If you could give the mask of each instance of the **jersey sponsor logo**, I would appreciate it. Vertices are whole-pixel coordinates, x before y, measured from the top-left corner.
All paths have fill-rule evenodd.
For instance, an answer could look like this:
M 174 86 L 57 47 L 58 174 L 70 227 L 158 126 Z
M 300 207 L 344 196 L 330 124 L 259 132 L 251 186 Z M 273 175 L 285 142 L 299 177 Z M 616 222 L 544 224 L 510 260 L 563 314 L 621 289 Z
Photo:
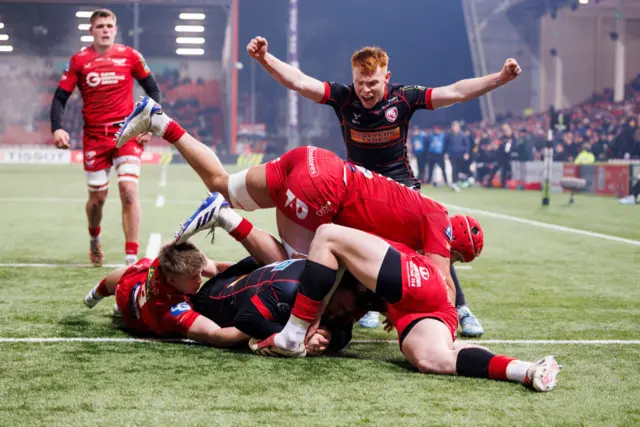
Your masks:
M 125 80 L 125 75 L 118 75 L 114 72 L 104 72 L 100 73 L 94 72 L 89 72 L 86 76 L 86 80 L 87 84 L 91 87 L 96 87 L 99 85 L 112 85 L 116 84 L 121 81 Z
M 175 305 L 170 308 L 170 312 L 173 317 L 177 317 L 183 313 L 188 311 L 192 309 L 189 303 L 183 301 Z
M 284 270 L 292 264 L 294 263 L 294 260 L 286 260 L 277 264 L 273 267 L 271 271 L 273 272 L 278 271 L 282 271 Z
M 451 241 L 452 239 L 452 226 L 450 225 L 446 227 L 445 234 L 448 240 Z
M 426 90 L 426 87 L 417 85 L 410 85 L 405 87 L 402 89 L 406 91 L 409 90 L 415 90 L 422 91 Z
M 316 177 L 319 175 L 319 171 L 317 161 L 317 148 L 315 147 L 310 147 L 308 150 L 308 167 L 309 173 L 311 177 Z
M 303 220 L 307 217 L 309 210 L 307 203 L 304 202 L 295 196 L 291 190 L 287 188 L 286 196 L 287 194 L 287 200 L 285 203 L 285 208 L 291 208 L 295 209 L 297 219 Z
M 392 123 L 398 118 L 398 111 L 397 107 L 393 107 L 385 111 L 385 116 L 388 121 Z
M 357 131 L 350 128 L 350 139 L 355 142 L 363 144 L 367 144 L 386 143 L 399 139 L 401 133 L 399 127 L 394 127 L 394 128 L 386 130 L 371 132 L 367 132 Z

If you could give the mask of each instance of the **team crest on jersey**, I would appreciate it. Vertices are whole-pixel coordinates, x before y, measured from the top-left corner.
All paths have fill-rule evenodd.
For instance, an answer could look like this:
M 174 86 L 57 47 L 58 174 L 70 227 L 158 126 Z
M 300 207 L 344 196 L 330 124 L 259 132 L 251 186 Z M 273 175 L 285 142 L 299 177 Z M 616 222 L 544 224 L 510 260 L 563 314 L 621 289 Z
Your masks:
M 397 107 L 393 107 L 385 111 L 385 116 L 388 121 L 392 123 L 397 119 L 398 115 L 398 111 Z
M 173 317 L 176 317 L 183 313 L 188 311 L 192 309 L 189 303 L 183 301 L 175 305 L 170 308 L 170 312 Z
M 287 261 L 283 261 L 277 264 L 273 267 L 272 272 L 277 271 L 282 271 L 284 270 L 294 262 L 294 260 L 285 260 Z
M 125 58 L 116 59 L 118 58 L 112 58 L 112 62 L 117 66 L 125 66 L 126 64 L 127 59 Z

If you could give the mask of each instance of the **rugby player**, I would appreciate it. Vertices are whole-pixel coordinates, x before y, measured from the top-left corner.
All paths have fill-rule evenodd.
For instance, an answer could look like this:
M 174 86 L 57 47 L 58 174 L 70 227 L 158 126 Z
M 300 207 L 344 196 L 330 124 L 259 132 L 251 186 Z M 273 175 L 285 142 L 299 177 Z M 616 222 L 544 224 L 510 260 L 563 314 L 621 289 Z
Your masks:
M 268 41 L 262 37 L 256 37 L 247 44 L 247 51 L 273 78 L 284 86 L 315 102 L 332 106 L 340 123 L 349 161 L 402 183 L 411 188 L 420 190 L 420 181 L 415 178 L 408 161 L 407 142 L 410 121 L 415 111 L 422 109 L 433 110 L 474 99 L 513 80 L 520 74 L 521 70 L 515 59 L 507 59 L 501 71 L 487 76 L 459 81 L 447 86 L 431 88 L 390 83 L 391 73 L 388 69 L 389 58 L 386 52 L 378 47 L 366 47 L 355 52 L 351 59 L 353 82 L 349 85 L 333 82 L 322 82 L 305 74 L 297 68 L 280 60 L 268 52 Z M 484 330 L 468 306 L 455 271 L 452 267 L 450 274 L 456 287 L 456 305 L 463 328 L 463 336 L 481 336 Z
M 237 263 L 221 262 L 206 259 L 200 251 L 189 243 L 174 243 L 164 246 L 156 260 L 145 258 L 131 266 L 118 269 L 110 274 L 91 290 L 85 298 L 85 303 L 90 309 L 107 296 L 115 295 L 117 310 L 126 328 L 136 333 L 164 336 L 183 336 L 219 347 L 229 347 L 246 342 L 251 337 L 263 339 L 281 330 L 289 317 L 304 265 L 302 260 L 275 262 L 263 267 L 259 262 L 269 262 L 284 258 L 283 253 L 268 250 L 275 241 L 271 235 L 253 227 L 249 221 L 240 217 L 222 203 L 212 214 L 217 217 L 217 225 L 225 229 L 253 255 Z M 327 315 L 319 330 L 309 339 L 308 346 L 310 355 L 319 355 L 328 349 L 335 350 L 343 348 L 351 339 L 351 327 L 343 319 L 355 309 L 358 295 L 367 292 L 358 288 L 353 278 L 350 283 L 343 281 L 327 308 Z M 211 277 L 200 289 L 201 276 Z
M 537 391 L 546 392 L 555 388 L 560 367 L 554 356 L 548 356 L 534 363 L 494 354 L 481 347 L 454 342 L 458 325 L 456 308 L 448 298 L 444 276 L 430 258 L 419 254 L 405 245 L 385 240 L 368 233 L 334 224 L 323 224 L 316 230 L 291 316 L 284 329 L 265 340 L 249 340 L 250 348 L 259 354 L 295 357 L 305 355 L 304 342 L 307 330 L 320 309 L 322 299 L 331 291 L 340 264 L 368 289 L 387 302 L 388 317 L 397 330 L 401 350 L 406 359 L 421 372 L 513 381 L 521 383 Z M 453 240 L 464 239 L 468 242 L 470 236 L 462 234 Z M 452 247 L 452 256 L 459 257 Z M 466 256 L 474 256 L 472 251 Z
M 344 161 L 329 151 L 313 147 L 299 147 L 264 165 L 255 166 L 230 176 L 213 152 L 191 136 L 164 113 L 159 105 L 146 96 L 127 119 L 118 138 L 118 144 L 147 131 L 160 135 L 175 146 L 201 178 L 210 191 L 220 192 L 234 207 L 250 211 L 257 209 L 275 207 L 279 233 L 290 257 L 296 254 L 306 254 L 315 231 L 320 225 L 333 222 L 366 231 L 424 252 L 438 267 L 446 278 L 452 303 L 455 303 L 455 288 L 450 273 L 450 250 L 451 226 L 446 208 L 437 202 L 390 179 Z M 180 238 L 184 239 L 208 226 L 207 213 L 205 208 L 179 231 Z
M 82 146 L 85 175 L 88 188 L 88 200 L 85 207 L 90 238 L 90 260 L 96 268 L 102 265 L 104 257 L 100 240 L 103 208 L 108 192 L 110 170 L 114 165 L 118 178 L 118 185 L 122 207 L 122 222 L 125 239 L 125 262 L 128 266 L 136 261 L 138 252 L 138 240 L 141 212 L 138 196 L 138 181 L 141 169 L 142 143 L 147 142 L 152 134 L 139 135 L 116 149 L 113 138 L 118 129 L 116 123 L 123 121 L 133 107 L 133 82 L 135 78 L 149 96 L 159 102 L 162 94 L 141 54 L 133 48 L 114 43 L 117 32 L 116 15 L 108 9 L 98 9 L 91 14 L 89 32 L 93 38 L 92 45 L 72 56 L 64 72 L 54 95 L 51 107 L 51 129 L 56 147 L 60 149 L 69 149 L 70 138 L 62 123 L 65 106 L 74 88 L 78 86 L 84 103 L 82 112 L 84 123 Z

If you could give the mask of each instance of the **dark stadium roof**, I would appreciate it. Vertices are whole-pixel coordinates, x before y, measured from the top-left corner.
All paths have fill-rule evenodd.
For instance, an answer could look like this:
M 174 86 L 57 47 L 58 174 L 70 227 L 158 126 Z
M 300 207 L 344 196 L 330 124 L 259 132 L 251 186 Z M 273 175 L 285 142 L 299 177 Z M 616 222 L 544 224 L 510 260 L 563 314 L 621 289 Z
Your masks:
M 66 1 L 21 0 L 15 3 L 3 1 L 0 5 L 0 20 L 5 26 L 1 32 L 8 34 L 15 54 L 21 54 L 45 56 L 69 56 L 78 51 L 84 44 L 80 42 L 80 37 L 89 33 L 77 29 L 79 23 L 87 23 L 88 19 L 75 18 L 76 11 L 102 7 L 110 8 L 117 15 L 119 31 L 118 42 L 132 46 L 133 11 L 130 0 L 114 0 L 98 3 L 94 1 L 73 2 Z M 174 27 L 179 24 L 196 24 L 205 26 L 205 33 L 191 34 L 179 34 L 183 36 L 196 36 L 206 38 L 205 45 L 192 47 L 204 47 L 205 55 L 192 58 L 217 59 L 221 58 L 230 0 L 187 0 L 176 6 L 176 1 L 164 0 L 140 0 L 139 26 L 143 30 L 139 37 L 139 48 L 146 57 L 177 57 L 175 51 L 177 47 Z M 183 21 L 178 18 L 179 12 L 205 12 L 206 21 Z M 203 6 L 192 6 L 197 4 L 207 4 Z

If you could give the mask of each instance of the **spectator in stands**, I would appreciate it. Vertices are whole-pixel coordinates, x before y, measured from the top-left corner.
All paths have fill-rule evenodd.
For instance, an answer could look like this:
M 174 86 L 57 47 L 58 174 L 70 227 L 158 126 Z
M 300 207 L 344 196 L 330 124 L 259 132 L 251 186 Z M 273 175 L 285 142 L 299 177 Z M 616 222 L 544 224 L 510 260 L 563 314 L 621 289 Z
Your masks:
M 426 132 L 414 126 L 412 133 L 410 141 L 413 153 L 416 159 L 418 169 L 417 178 L 422 181 L 425 173 L 426 159 L 426 141 L 427 137 Z
M 427 165 L 429 170 L 426 182 L 428 184 L 432 182 L 435 166 L 438 165 L 442 171 L 444 181 L 446 185 L 449 185 L 445 167 L 446 139 L 446 133 L 438 126 L 436 126 L 433 131 L 428 140 L 427 155 Z
M 502 130 L 503 134 L 500 140 L 500 145 L 497 152 L 497 161 L 490 175 L 489 180 L 490 186 L 496 173 L 500 170 L 502 188 L 507 188 L 507 180 L 510 179 L 512 174 L 511 161 L 519 159 L 519 154 L 517 150 L 516 141 L 515 137 L 511 128 L 508 124 L 503 124 Z
M 564 144 L 560 143 L 557 143 L 555 147 L 553 157 L 554 161 L 561 162 L 565 162 L 569 161 L 569 157 L 565 151 Z
M 452 186 L 456 186 L 458 181 L 460 180 L 460 174 L 464 169 L 464 163 L 469 160 L 470 143 L 466 134 L 461 131 L 460 123 L 454 120 L 451 125 L 451 132 L 446 135 L 446 140 L 445 144 L 452 168 Z
M 595 164 L 595 157 L 591 150 L 590 144 L 586 143 L 582 146 L 582 150 L 577 156 L 574 162 L 575 164 L 584 165 Z

